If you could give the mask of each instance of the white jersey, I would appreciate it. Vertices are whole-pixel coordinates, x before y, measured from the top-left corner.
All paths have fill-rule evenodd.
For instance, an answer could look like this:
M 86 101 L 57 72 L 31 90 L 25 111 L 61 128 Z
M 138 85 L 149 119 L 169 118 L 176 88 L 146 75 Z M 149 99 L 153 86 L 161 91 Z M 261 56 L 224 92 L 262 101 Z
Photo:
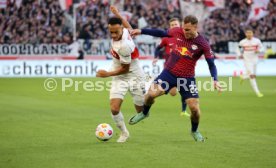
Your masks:
M 261 52 L 263 48 L 262 45 L 261 41 L 257 38 L 253 37 L 253 38 L 249 40 L 249 39 L 246 38 L 240 41 L 239 44 L 239 48 L 240 46 L 243 50 L 243 56 L 245 61 L 251 61 L 256 62 L 258 59 L 258 54 L 259 56 L 258 52 Z
M 134 42 L 127 29 L 124 28 L 123 31 L 122 39 L 118 41 L 116 41 L 112 40 L 111 46 L 112 45 L 111 53 L 113 57 L 113 63 L 112 68 L 115 69 L 116 69 L 122 65 L 120 64 L 130 64 L 130 66 L 129 73 L 117 76 L 120 77 L 128 78 L 131 77 L 143 77 L 144 75 L 143 71 L 142 70 L 139 65 L 139 60 L 138 62 L 139 54 L 138 50 L 136 47 Z

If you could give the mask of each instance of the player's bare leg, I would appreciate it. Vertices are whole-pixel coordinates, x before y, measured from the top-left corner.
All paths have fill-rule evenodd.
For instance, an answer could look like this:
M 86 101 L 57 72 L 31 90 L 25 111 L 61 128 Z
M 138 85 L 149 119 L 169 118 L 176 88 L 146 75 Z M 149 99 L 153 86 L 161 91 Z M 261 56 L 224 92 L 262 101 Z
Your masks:
M 126 127 L 124 120 L 124 116 L 123 116 L 122 112 L 120 112 L 121 105 L 123 101 L 123 100 L 118 98 L 114 98 L 110 100 L 110 106 L 112 114 L 112 117 L 117 126 L 121 131 L 120 137 L 118 138 L 117 142 L 124 142 L 128 139 L 129 135 L 129 133 Z
M 143 111 L 143 106 L 141 106 L 135 105 L 136 112 L 139 113 Z
M 263 97 L 263 94 L 259 91 L 256 80 L 256 75 L 250 75 L 250 82 L 253 89 L 258 97 Z
M 137 114 L 131 118 L 130 117 L 129 124 L 132 125 L 133 125 L 146 118 L 147 116 L 148 118 L 150 108 L 151 106 L 154 102 L 155 98 L 160 96 L 164 94 L 165 92 L 160 85 L 156 84 L 152 84 L 148 91 L 148 92 L 145 96 L 145 100 L 143 108 L 143 112 Z
M 169 94 L 172 96 L 176 96 L 177 94 L 177 89 L 178 88 L 174 87 L 169 91 Z
M 199 99 L 197 98 L 190 98 L 186 100 L 186 102 L 189 107 L 191 111 L 191 118 L 190 116 L 192 128 L 191 129 L 191 134 L 193 137 L 195 141 L 201 141 L 201 142 L 205 141 L 205 140 L 198 130 L 198 126 L 200 121 L 200 116 Z

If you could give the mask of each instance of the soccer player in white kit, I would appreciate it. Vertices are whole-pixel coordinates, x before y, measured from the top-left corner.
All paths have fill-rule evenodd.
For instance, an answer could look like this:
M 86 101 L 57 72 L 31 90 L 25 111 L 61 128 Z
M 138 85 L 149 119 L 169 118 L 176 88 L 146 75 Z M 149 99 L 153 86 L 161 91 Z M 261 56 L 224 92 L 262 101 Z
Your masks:
M 111 46 L 112 44 L 111 53 L 113 57 L 113 61 L 112 70 L 110 71 L 101 70 L 97 71 L 97 77 L 108 77 L 113 76 L 112 83 L 110 94 L 110 106 L 113 119 L 117 126 L 121 131 L 120 137 L 116 142 L 125 142 L 129 136 L 129 132 L 126 127 L 124 120 L 124 116 L 120 110 L 124 97 L 129 90 L 133 100 L 137 113 L 142 112 L 143 108 L 144 98 L 144 84 L 143 82 L 144 78 L 144 74 L 142 70 L 139 65 L 138 59 L 139 55 L 138 49 L 136 48 L 134 43 L 127 29 L 122 26 L 130 28 L 132 27 L 128 24 L 128 22 L 126 26 L 125 20 L 120 16 L 121 18 L 117 17 L 109 18 L 108 26 L 112 39 Z M 112 7 L 111 10 L 115 10 Z
M 244 62 L 247 73 L 243 75 L 241 75 L 241 79 L 242 81 L 245 79 L 250 79 L 250 82 L 253 89 L 258 97 L 263 97 L 263 94 L 259 91 L 256 80 L 256 70 L 258 58 L 259 53 L 263 50 L 263 47 L 261 41 L 257 38 L 253 37 L 253 31 L 249 29 L 247 29 L 245 33 L 246 37 L 246 38 L 240 41 L 239 44 L 240 49 L 238 51 L 238 55 L 240 56 L 242 55 L 243 57 Z M 242 52 L 242 54 L 241 55 L 241 50 Z

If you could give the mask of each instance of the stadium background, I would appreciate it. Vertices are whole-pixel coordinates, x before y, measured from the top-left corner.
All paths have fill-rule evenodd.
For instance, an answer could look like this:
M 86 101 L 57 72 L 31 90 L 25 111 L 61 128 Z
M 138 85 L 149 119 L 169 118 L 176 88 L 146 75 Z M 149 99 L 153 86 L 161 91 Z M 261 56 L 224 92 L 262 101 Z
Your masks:
M 151 1 L 141 0 L 137 1 L 125 0 L 90 0 L 84 1 L 61 0 L 57 1 L 51 0 L 2 0 L 0 11 L 0 30 L 2 35 L 0 39 L 0 59 L 5 61 L 1 61 L 2 70 L 0 76 L 16 76 L 20 77 L 37 76 L 95 76 L 95 71 L 91 70 L 90 74 L 82 74 L 74 73 L 72 69 L 79 65 L 85 67 L 87 63 L 93 59 L 94 67 L 103 68 L 102 63 L 96 60 L 107 60 L 112 58 L 110 54 L 110 41 L 107 26 L 107 19 L 112 16 L 109 10 L 110 3 L 116 5 L 134 28 L 157 28 L 168 29 L 168 20 L 173 17 L 178 17 L 182 19 L 185 15 L 192 14 L 196 15 L 200 20 L 200 24 L 199 29 L 200 33 L 206 36 L 216 54 L 218 67 L 230 66 L 220 71 L 219 75 L 224 76 L 236 76 L 244 73 L 243 64 L 239 59 L 236 53 L 238 41 L 244 38 L 244 29 L 249 27 L 253 29 L 256 37 L 260 38 L 263 42 L 264 46 L 264 51 L 260 56 L 261 60 L 258 75 L 276 75 L 271 69 L 274 65 L 273 61 L 267 61 L 266 58 L 275 58 L 276 46 L 276 31 L 275 27 L 276 21 L 275 0 L 256 1 L 254 4 L 252 0 L 245 1 L 241 0 L 226 1 L 222 0 L 208 1 L 185 1 L 171 0 Z M 160 43 L 160 38 L 155 38 L 148 36 L 140 36 L 135 39 L 140 53 L 140 59 L 149 60 L 153 58 L 155 47 Z M 70 61 L 68 70 L 61 66 L 60 72 L 48 74 L 43 72 L 47 71 L 45 63 L 40 73 L 36 75 L 32 72 L 35 67 L 40 66 L 41 61 L 37 62 L 32 60 L 75 60 L 80 59 L 86 60 L 76 64 Z M 204 67 L 196 70 L 198 76 L 206 76 L 207 66 L 203 63 Z M 142 65 L 145 70 L 151 68 L 149 61 L 142 61 Z M 59 62 L 52 61 L 48 64 L 59 64 Z M 162 63 L 159 63 L 157 68 L 162 69 Z M 156 71 L 153 75 L 157 75 L 161 71 Z M 150 69 L 149 72 L 151 75 L 154 70 Z M 67 65 L 66 61 L 60 66 Z M 6 60 L 18 60 L 12 62 Z M 65 70 L 72 73 L 64 73 Z M 28 66 L 32 66 L 30 70 Z
M 275 103 L 276 65 L 275 55 L 276 49 L 276 0 L 109 0 L 0 0 L 0 125 L 0 167 L 134 167 L 257 167 L 275 167 L 276 117 L 275 113 L 276 107 Z M 90 81 L 95 82 L 101 80 L 94 77 L 98 69 L 108 69 L 111 63 L 110 46 L 110 40 L 107 25 L 108 18 L 112 16 L 109 9 L 110 4 L 116 5 L 134 28 L 168 28 L 168 20 L 173 17 L 183 18 L 184 15 L 193 14 L 200 18 L 200 33 L 206 36 L 216 54 L 216 63 L 220 81 L 230 82 L 228 77 L 233 77 L 233 91 L 218 95 L 214 92 L 201 91 L 201 106 L 203 115 L 200 129 L 204 135 L 208 136 L 207 142 L 203 144 L 197 144 L 193 142 L 189 134 L 189 119 L 178 117 L 180 104 L 179 97 L 173 98 L 166 96 L 159 99 L 152 111 L 151 117 L 140 124 L 129 128 L 131 135 L 130 142 L 121 146 L 115 143 L 117 136 L 106 143 L 98 142 L 93 134 L 97 124 L 104 122 L 110 123 L 117 131 L 111 119 L 109 111 L 108 92 L 89 92 L 80 87 L 77 92 L 73 87 L 65 91 L 61 90 L 60 85 L 56 91 L 46 91 L 43 84 L 48 77 L 55 79 L 59 85 L 62 81 L 61 77 L 71 77 L 75 81 Z M 257 72 L 257 83 L 265 96 L 260 99 L 255 96 L 248 81 L 240 86 L 238 76 L 245 73 L 243 62 L 236 54 L 238 41 L 245 37 L 243 31 L 247 26 L 254 30 L 255 36 L 261 39 L 264 45 L 264 52 L 260 54 Z M 160 60 L 156 66 L 151 65 L 155 48 L 161 39 L 147 36 L 139 36 L 135 40 L 140 53 L 141 65 L 146 73 L 153 75 L 160 74 L 164 63 Z M 204 59 L 198 62 L 196 69 L 196 75 L 199 81 L 208 81 L 209 71 Z M 134 109 L 129 95 L 125 101 L 122 109 L 126 120 L 133 114 Z

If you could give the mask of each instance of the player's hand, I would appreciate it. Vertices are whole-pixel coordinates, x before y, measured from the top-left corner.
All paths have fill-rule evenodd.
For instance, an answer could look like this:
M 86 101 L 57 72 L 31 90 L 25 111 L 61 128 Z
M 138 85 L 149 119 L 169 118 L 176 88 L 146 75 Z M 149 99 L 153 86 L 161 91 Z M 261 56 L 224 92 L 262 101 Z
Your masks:
M 219 83 L 219 81 L 214 81 L 214 88 L 218 91 L 219 95 L 222 91 L 221 87 Z
M 156 57 L 152 62 L 152 65 L 155 66 L 158 60 Z
M 112 5 L 110 7 L 111 12 L 115 15 L 117 16 L 120 15 L 119 10 L 117 9 L 118 8 Z
M 103 70 L 98 70 L 96 74 L 96 77 L 103 77 L 101 78 L 109 77 L 109 73 L 107 71 Z
M 130 31 L 131 35 L 132 36 L 136 36 L 141 34 L 141 29 L 134 29 Z

